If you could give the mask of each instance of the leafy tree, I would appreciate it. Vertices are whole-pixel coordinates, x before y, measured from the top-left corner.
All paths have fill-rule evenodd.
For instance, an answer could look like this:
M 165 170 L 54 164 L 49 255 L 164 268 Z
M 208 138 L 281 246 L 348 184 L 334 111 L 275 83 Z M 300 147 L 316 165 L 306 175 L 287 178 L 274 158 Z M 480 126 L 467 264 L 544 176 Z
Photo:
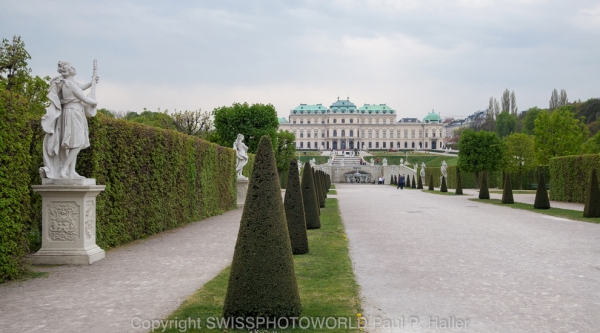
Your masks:
M 476 173 L 476 179 L 479 179 L 479 173 L 483 171 L 494 171 L 498 169 L 502 161 L 503 155 L 503 144 L 496 133 L 484 131 L 476 132 L 468 130 L 463 133 L 459 142 L 459 158 L 457 164 L 461 171 L 472 172 Z
M 507 111 L 502 111 L 498 116 L 496 122 L 496 131 L 501 139 L 502 138 L 510 134 L 515 132 L 518 120 L 516 115 L 512 114 Z
M 139 114 L 133 111 L 128 113 L 127 114 L 124 119 L 126 120 L 159 128 L 176 130 L 175 126 L 167 110 L 163 112 L 157 112 L 148 110 L 144 107 L 144 111 Z
M 293 133 L 286 130 L 277 132 L 277 139 L 276 144 L 275 155 L 277 162 L 277 168 L 280 173 L 288 171 L 289 162 L 294 156 L 296 152 L 295 143 L 295 137 Z
M 597 132 L 595 135 L 590 138 L 583 144 L 582 149 L 582 153 L 587 154 L 596 154 L 600 153 L 600 132 Z
M 513 172 L 517 172 L 519 175 L 519 188 L 522 189 L 522 173 L 534 167 L 534 141 L 533 137 L 523 133 L 514 133 L 504 138 L 504 166 L 506 171 Z
M 49 88 L 49 77 L 41 78 L 38 76 L 32 77 L 30 69 L 27 62 L 31 57 L 25 48 L 25 44 L 20 36 L 14 36 L 12 42 L 3 38 L 0 48 L 0 90 L 7 90 L 22 96 L 28 101 L 28 116 L 32 118 L 38 118 L 43 115 L 48 104 L 48 101 L 46 96 Z
M 537 107 L 533 107 L 528 110 L 525 114 L 524 118 L 523 119 L 523 127 L 522 132 L 526 134 L 530 134 L 530 135 L 534 134 L 534 130 L 535 120 L 539 114 L 542 110 Z
M 215 134 L 213 140 L 217 143 L 223 146 L 230 147 L 236 139 L 238 134 L 244 135 L 244 140 L 250 153 L 255 153 L 260 139 L 264 135 L 268 135 L 271 139 L 273 146 L 277 146 L 277 130 L 279 125 L 276 111 L 273 105 L 269 104 L 261 104 L 235 103 L 231 106 L 226 106 L 215 108 L 212 113 L 214 117 Z
M 540 164 L 548 164 L 550 158 L 560 156 L 579 154 L 582 149 L 582 145 L 589 135 L 589 130 L 581 120 L 575 118 L 573 111 L 574 106 L 563 106 L 554 110 L 551 114 L 546 111 L 541 111 L 535 121 L 535 129 L 534 127 L 535 139 L 536 161 Z
M 600 99 L 596 98 L 592 98 L 583 103 L 580 104 L 578 108 L 577 116 L 585 117 L 585 123 L 590 124 L 596 122 L 600 117 Z
M 102 108 L 97 110 L 97 113 L 101 114 L 109 118 L 115 118 L 115 115 L 110 111 L 104 108 Z

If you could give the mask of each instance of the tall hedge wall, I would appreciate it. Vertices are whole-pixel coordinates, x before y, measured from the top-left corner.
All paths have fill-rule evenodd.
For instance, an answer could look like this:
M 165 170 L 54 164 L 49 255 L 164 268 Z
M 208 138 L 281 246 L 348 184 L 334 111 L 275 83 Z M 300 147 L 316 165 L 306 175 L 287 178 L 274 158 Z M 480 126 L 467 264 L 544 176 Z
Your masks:
M 116 246 L 194 221 L 218 214 L 236 207 L 236 192 L 235 153 L 233 149 L 227 148 L 190 136 L 173 131 L 160 129 L 122 120 L 112 119 L 100 115 L 89 120 L 91 146 L 80 153 L 77 162 L 77 172 L 89 178 L 95 178 L 98 184 L 106 185 L 106 190 L 97 197 L 97 244 L 104 248 Z M 250 156 L 249 162 L 243 173 L 250 176 L 254 156 Z M 38 176 L 34 183 L 41 182 Z M 42 199 L 36 194 L 37 201 Z
M 21 262 L 27 248 L 27 241 L 26 232 L 29 225 L 29 188 L 30 178 L 29 173 L 30 157 L 29 153 L 32 135 L 26 115 L 28 111 L 27 101 L 23 98 L 3 89 L 0 93 L 0 282 L 17 277 L 21 272 Z
M 426 174 L 427 182 L 429 179 L 429 175 L 433 174 L 434 178 L 434 187 L 440 187 L 441 167 L 426 167 Z M 463 188 L 475 188 L 475 173 L 466 172 L 462 171 L 461 174 Z M 496 171 L 497 172 L 487 172 L 488 187 L 495 188 L 500 186 L 500 179 L 502 175 L 501 170 L 500 172 Z M 447 182 L 447 188 L 456 188 L 456 170 L 457 166 L 447 166 L 447 173 L 448 177 Z
M 588 186 L 590 172 L 594 168 L 600 171 L 600 156 L 596 154 L 594 155 L 581 155 L 552 158 L 549 163 L 550 183 L 550 200 L 583 203 L 585 200 L 586 190 Z

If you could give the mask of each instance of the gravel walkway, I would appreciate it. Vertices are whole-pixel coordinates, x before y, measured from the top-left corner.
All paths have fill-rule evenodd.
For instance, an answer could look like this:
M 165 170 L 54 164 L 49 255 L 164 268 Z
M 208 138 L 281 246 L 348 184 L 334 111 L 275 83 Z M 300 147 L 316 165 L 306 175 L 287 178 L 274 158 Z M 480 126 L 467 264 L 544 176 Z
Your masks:
M 182 301 L 215 276 L 231 262 L 241 216 L 242 208 L 216 216 L 108 251 L 105 259 L 88 266 L 39 266 L 37 270 L 50 272 L 48 276 L 19 282 L 0 284 L 0 332 L 94 332 L 103 333 L 114 332 L 142 332 L 147 330 L 133 328 L 132 323 L 137 326 L 144 320 L 163 319 L 180 305 Z
M 350 250 L 363 300 L 364 315 L 368 318 L 369 332 L 600 332 L 600 225 L 563 219 L 499 206 L 476 203 L 461 197 L 436 195 L 414 190 L 397 190 L 391 186 L 336 184 L 341 212 L 350 244 Z

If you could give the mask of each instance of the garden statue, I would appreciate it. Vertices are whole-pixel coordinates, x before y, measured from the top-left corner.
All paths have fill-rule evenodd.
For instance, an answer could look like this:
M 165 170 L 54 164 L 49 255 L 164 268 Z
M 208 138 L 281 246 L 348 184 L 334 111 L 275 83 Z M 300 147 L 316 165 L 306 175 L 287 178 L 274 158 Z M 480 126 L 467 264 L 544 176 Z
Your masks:
M 421 168 L 420 175 L 423 180 L 427 179 L 424 177 L 426 176 L 425 172 L 426 166 L 424 162 L 421 163 Z
M 399 165 L 404 165 L 404 161 L 402 157 L 399 162 Z
M 90 146 L 88 125 L 86 117 L 95 117 L 97 103 L 95 95 L 98 80 L 96 60 L 93 61 L 93 73 L 91 83 L 81 84 L 75 81 L 76 69 L 68 62 L 59 61 L 57 70 L 61 75 L 54 78 L 50 81 L 50 88 L 47 96 L 51 104 L 46 109 L 46 113 L 41 120 L 41 125 L 45 135 L 43 143 L 43 160 L 44 166 L 39 169 L 41 178 L 54 179 L 58 178 L 69 179 L 79 179 L 86 178 L 76 173 L 75 168 L 78 152 Z M 86 96 L 83 91 L 91 87 L 90 93 Z
M 374 166 L 374 161 L 372 157 L 370 160 L 370 165 L 373 166 Z
M 244 137 L 242 134 L 238 134 L 237 138 L 233 145 L 233 148 L 236 152 L 237 161 L 236 168 L 237 175 L 239 179 L 247 180 L 248 178 L 242 175 L 243 168 L 248 162 L 248 153 L 247 155 L 248 147 L 243 143 Z
M 387 166 L 387 158 L 384 158 L 382 162 L 383 166 Z
M 313 158 L 309 161 L 312 168 L 313 167 L 316 165 L 316 161 L 315 158 Z
M 447 180 L 447 165 L 445 160 L 442 162 L 441 171 L 442 176 L 446 178 Z
M 414 166 L 414 173 L 417 174 L 418 168 L 418 163 L 415 163 Z
M 298 169 L 300 173 L 301 169 L 302 164 L 298 159 L 297 163 L 298 165 Z

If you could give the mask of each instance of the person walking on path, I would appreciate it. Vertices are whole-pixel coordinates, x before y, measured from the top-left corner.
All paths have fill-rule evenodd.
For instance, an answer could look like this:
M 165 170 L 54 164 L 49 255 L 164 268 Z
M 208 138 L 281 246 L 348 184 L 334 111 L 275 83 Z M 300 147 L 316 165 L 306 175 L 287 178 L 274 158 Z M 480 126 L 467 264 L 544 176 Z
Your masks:
M 402 191 L 405 184 L 405 179 L 404 175 L 401 175 L 399 179 L 397 188 L 400 188 Z

